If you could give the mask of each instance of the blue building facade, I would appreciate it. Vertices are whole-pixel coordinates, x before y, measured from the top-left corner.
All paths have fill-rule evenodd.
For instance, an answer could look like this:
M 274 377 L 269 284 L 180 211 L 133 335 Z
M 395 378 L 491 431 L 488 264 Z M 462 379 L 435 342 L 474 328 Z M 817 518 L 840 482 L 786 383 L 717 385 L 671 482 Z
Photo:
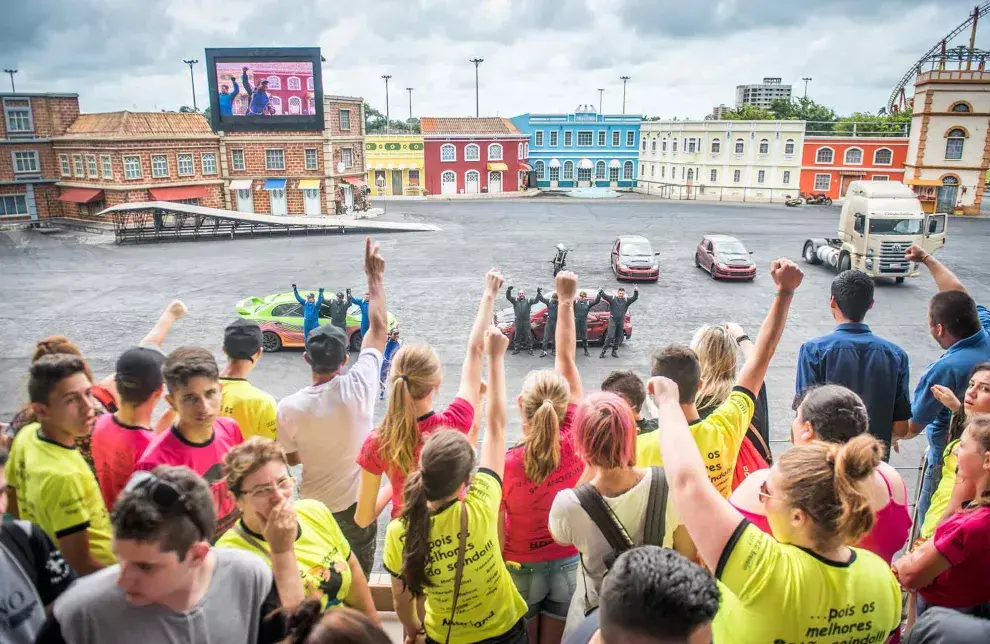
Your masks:
M 600 115 L 590 106 L 581 106 L 576 112 L 567 114 L 524 114 L 511 119 L 517 128 L 529 136 L 528 162 L 537 174 L 537 187 L 548 189 L 590 187 L 634 188 L 637 181 L 641 115 Z

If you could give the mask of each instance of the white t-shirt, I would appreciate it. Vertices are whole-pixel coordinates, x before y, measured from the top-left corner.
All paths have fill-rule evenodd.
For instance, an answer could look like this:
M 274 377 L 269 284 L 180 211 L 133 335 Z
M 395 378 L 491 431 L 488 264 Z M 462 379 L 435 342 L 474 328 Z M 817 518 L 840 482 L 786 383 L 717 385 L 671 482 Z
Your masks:
M 604 557 L 613 550 L 599 529 L 581 506 L 576 494 L 571 488 L 558 493 L 553 502 L 549 516 L 549 526 L 552 536 L 558 543 L 575 545 L 581 554 L 582 564 L 578 569 L 576 577 L 576 588 L 571 600 L 565 628 L 565 637 L 584 620 L 586 609 L 585 593 L 591 606 L 597 606 L 601 583 L 606 572 Z M 652 479 L 652 469 L 646 469 L 646 473 L 642 480 L 626 492 L 616 497 L 603 497 L 635 545 L 643 545 L 645 519 Z M 674 531 L 681 522 L 672 497 L 668 492 L 663 546 L 672 548 Z
M 361 470 L 356 461 L 362 445 L 373 426 L 374 406 L 378 396 L 382 354 L 375 348 L 364 348 L 348 371 L 319 386 L 309 386 L 281 400 L 277 409 L 277 438 L 288 452 L 297 452 L 303 466 L 300 496 L 319 500 L 333 512 L 341 512 L 356 503 Z

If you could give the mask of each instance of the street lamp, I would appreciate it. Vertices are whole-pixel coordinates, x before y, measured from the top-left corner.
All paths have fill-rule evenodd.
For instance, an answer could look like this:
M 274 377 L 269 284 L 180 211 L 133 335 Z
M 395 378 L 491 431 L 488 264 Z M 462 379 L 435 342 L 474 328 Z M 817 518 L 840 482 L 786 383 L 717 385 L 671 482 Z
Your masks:
M 804 82 L 804 98 L 807 99 L 807 95 L 808 83 L 814 79 L 810 77 L 803 77 L 802 79 Z
M 409 94 L 409 119 L 411 122 L 412 118 L 412 93 L 414 89 L 413 87 L 407 87 L 406 89 Z
M 484 62 L 484 58 L 474 58 L 468 61 L 474 63 L 476 71 L 476 118 L 480 116 L 479 103 L 479 83 L 478 68 L 480 63 Z
M 622 114 L 626 114 L 626 85 L 628 81 L 632 77 L 626 76 L 620 76 L 620 78 L 623 82 L 623 93 L 622 110 Z
M 5 68 L 3 71 L 9 75 L 12 89 L 11 91 L 16 94 L 16 90 L 14 80 L 14 75 L 19 72 L 17 69 L 13 69 Z
M 604 88 L 598 88 L 599 95 L 599 113 L 603 112 L 602 111 L 602 102 L 603 94 L 605 90 Z
M 389 103 L 388 80 L 393 77 L 390 75 L 382 75 L 382 79 L 384 79 L 385 83 L 386 112 L 386 124 L 385 131 L 387 135 L 389 132 L 389 124 L 390 118 Z
M 198 111 L 195 90 L 193 66 L 199 62 L 197 59 L 190 59 L 188 60 L 183 60 L 183 62 L 189 66 L 190 72 L 190 78 L 192 90 L 193 106 L 193 111 Z

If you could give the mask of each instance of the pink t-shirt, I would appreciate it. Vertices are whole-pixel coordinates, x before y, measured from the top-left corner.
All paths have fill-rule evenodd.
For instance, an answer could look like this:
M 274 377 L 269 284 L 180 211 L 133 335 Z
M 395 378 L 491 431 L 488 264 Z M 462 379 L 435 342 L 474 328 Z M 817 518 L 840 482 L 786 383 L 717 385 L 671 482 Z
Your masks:
M 990 602 L 990 584 L 986 583 L 990 575 L 990 507 L 980 507 L 973 510 L 962 510 L 957 512 L 936 528 L 933 538 L 935 547 L 952 566 L 943 572 L 928 586 L 918 591 L 931 604 L 948 608 L 966 608 Z
M 156 437 L 150 429 L 122 424 L 111 414 L 103 414 L 96 422 L 91 439 L 91 451 L 98 482 L 107 509 L 112 510 L 117 497 L 135 469 L 136 464 L 143 454 L 151 441 Z
M 573 422 L 576 412 L 576 405 L 568 406 L 563 422 L 560 427 L 561 457 L 558 466 L 550 476 L 537 486 L 526 475 L 524 464 L 525 445 L 517 445 L 507 451 L 504 472 L 502 509 L 505 513 L 506 528 L 503 555 L 505 560 L 520 563 L 532 563 L 554 560 L 577 555 L 579 550 L 573 546 L 561 546 L 554 541 L 549 531 L 549 514 L 554 499 L 559 491 L 573 488 L 580 478 L 585 465 L 577 455 L 573 444 L 572 433 Z
M 395 518 L 400 515 L 403 505 L 403 496 L 406 474 L 393 463 L 387 462 L 381 452 L 380 444 L 381 440 L 378 431 L 374 430 L 366 438 L 357 459 L 357 464 L 372 474 L 379 475 L 385 474 L 391 483 L 393 491 L 391 518 Z M 436 430 L 446 428 L 468 433 L 474 421 L 474 409 L 468 401 L 458 397 L 452 403 L 443 413 L 431 412 L 417 419 L 420 439 L 414 453 L 417 464 L 423 444 L 428 436 Z
M 204 478 L 211 488 L 217 513 L 217 526 L 215 535 L 219 536 L 233 525 L 239 515 L 234 498 L 229 492 L 221 470 L 224 456 L 235 446 L 243 442 L 243 437 L 237 422 L 229 418 L 217 418 L 213 424 L 213 437 L 204 443 L 198 444 L 192 443 L 183 438 L 175 427 L 154 437 L 136 466 L 136 470 L 152 470 L 159 465 L 182 466 L 188 467 Z

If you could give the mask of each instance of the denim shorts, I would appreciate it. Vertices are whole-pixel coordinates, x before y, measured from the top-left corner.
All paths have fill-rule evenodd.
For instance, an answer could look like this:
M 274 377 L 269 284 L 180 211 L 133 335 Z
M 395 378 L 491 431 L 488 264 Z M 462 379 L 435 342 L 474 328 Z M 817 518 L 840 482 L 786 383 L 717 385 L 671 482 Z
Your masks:
M 570 602 L 576 586 L 576 572 L 579 565 L 579 555 L 541 562 L 519 564 L 507 561 L 507 567 L 514 584 L 528 606 L 527 620 L 542 614 L 566 620 Z

